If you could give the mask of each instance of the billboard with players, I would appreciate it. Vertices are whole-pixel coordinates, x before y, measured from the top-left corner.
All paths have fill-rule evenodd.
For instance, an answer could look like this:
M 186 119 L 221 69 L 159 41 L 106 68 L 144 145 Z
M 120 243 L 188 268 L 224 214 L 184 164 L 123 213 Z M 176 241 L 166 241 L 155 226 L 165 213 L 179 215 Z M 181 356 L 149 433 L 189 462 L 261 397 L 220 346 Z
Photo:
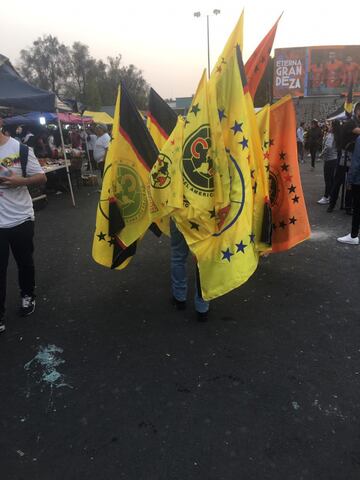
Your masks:
M 351 83 L 353 83 L 353 92 L 360 92 L 360 45 L 356 46 L 299 47 L 293 48 L 276 49 L 274 61 L 274 86 L 273 97 L 279 98 L 287 94 L 294 96 L 302 96 L 339 95 L 347 92 Z

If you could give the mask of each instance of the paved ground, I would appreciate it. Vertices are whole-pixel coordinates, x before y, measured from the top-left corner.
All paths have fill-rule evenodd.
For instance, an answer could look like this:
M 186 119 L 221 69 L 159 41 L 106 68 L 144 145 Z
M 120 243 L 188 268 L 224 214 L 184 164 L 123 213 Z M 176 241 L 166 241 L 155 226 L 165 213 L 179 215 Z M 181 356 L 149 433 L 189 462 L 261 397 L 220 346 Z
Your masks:
M 314 238 L 289 252 L 264 259 L 252 279 L 240 289 L 212 303 L 212 319 L 208 324 L 197 324 L 191 308 L 184 314 L 173 311 L 169 303 L 169 245 L 167 240 L 148 235 L 131 266 L 125 272 L 112 272 L 94 264 L 90 254 L 97 196 L 88 186 L 77 193 L 78 205 L 73 209 L 67 196 L 51 197 L 48 207 L 37 214 L 37 262 L 38 308 L 34 316 L 24 320 L 15 316 L 18 300 L 15 265 L 10 265 L 9 280 L 7 333 L 0 338 L 0 480 L 194 480 L 358 480 L 360 476 L 360 304 L 359 285 L 360 248 L 336 244 L 336 236 L 348 233 L 350 218 L 340 211 L 329 214 L 315 202 L 322 194 L 322 177 L 318 163 L 316 174 L 310 173 L 308 165 L 303 166 L 303 178 Z

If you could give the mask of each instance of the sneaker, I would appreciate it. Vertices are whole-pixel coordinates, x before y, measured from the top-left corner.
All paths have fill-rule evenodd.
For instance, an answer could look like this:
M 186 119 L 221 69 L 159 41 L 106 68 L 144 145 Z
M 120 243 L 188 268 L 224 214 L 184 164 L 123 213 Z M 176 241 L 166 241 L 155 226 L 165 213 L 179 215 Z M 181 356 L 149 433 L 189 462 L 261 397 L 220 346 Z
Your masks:
M 334 208 L 335 207 L 330 204 L 327 209 L 328 214 L 329 213 L 333 212 Z
M 181 301 L 177 299 L 173 296 L 171 300 L 171 304 L 178 310 L 185 310 L 186 308 L 186 301 Z
M 337 241 L 341 243 L 344 243 L 354 245 L 359 245 L 359 238 L 358 236 L 354 238 L 355 237 L 352 237 L 350 233 L 348 235 L 341 237 L 337 238 Z
M 196 312 L 197 314 L 197 321 L 200 322 L 207 322 L 208 320 L 209 312 L 207 311 L 205 312 Z
M 322 205 L 329 204 L 330 202 L 329 198 L 324 196 L 319 200 L 318 199 L 317 203 Z
M 22 303 L 20 309 L 21 316 L 26 316 L 30 315 L 34 312 L 35 308 L 35 297 L 26 295 L 22 297 Z

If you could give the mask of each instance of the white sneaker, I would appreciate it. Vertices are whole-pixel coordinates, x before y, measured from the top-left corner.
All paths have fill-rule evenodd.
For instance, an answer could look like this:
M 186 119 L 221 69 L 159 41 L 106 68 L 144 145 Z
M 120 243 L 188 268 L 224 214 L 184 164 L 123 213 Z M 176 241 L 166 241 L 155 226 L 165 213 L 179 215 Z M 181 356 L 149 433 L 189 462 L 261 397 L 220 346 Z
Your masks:
M 323 196 L 320 200 L 317 201 L 318 204 L 325 205 L 330 203 L 330 199 L 327 197 Z
M 350 232 L 348 235 L 341 237 L 337 238 L 337 241 L 341 243 L 344 243 L 354 245 L 359 245 L 359 237 L 354 237 L 356 238 L 351 237 L 351 236 Z

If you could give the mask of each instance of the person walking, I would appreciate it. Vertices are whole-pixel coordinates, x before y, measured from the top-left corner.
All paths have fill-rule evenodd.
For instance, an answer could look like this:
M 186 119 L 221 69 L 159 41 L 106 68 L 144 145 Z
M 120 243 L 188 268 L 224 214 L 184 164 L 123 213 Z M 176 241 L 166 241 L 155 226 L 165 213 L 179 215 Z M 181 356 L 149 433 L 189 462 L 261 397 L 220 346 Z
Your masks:
M 189 251 L 189 248 L 182 234 L 176 226 L 175 222 L 171 219 L 170 224 L 171 246 L 171 277 L 172 299 L 172 303 L 177 310 L 186 310 L 187 288 L 187 282 L 186 263 Z M 198 269 L 196 273 L 195 295 L 194 302 L 197 315 L 197 320 L 200 322 L 204 322 L 208 320 L 209 303 L 202 298 Z
M 330 203 L 330 195 L 334 179 L 334 175 L 336 168 L 338 153 L 334 137 L 333 129 L 331 121 L 329 122 L 323 143 L 323 147 L 320 156 L 324 162 L 324 173 L 325 191 L 323 197 L 316 203 L 323 205 Z
M 304 122 L 301 122 L 298 128 L 296 133 L 297 137 L 297 144 L 298 158 L 298 162 L 304 163 Z
M 316 152 L 321 148 L 322 142 L 322 131 L 318 123 L 318 120 L 314 119 L 311 122 L 311 126 L 308 132 L 307 142 L 308 142 L 311 158 L 311 169 L 314 170 L 315 166 Z
M 5 332 L 5 325 L 4 321 L 5 313 L 6 287 L 7 270 L 10 248 L 17 264 L 21 301 L 20 312 L 23 317 L 32 314 L 35 309 L 35 270 L 33 258 L 34 216 L 33 204 L 27 186 L 37 184 L 42 184 L 46 182 L 46 177 L 40 165 L 31 148 L 21 144 L 13 138 L 5 136 L 1 130 L 4 120 L 0 117 L 0 332 Z
M 354 245 L 359 245 L 360 214 L 360 136 L 359 134 L 356 140 L 354 149 L 351 160 L 351 164 L 348 175 L 348 181 L 352 191 L 353 204 L 352 225 L 351 232 L 345 236 L 337 238 L 337 242 L 344 243 Z

